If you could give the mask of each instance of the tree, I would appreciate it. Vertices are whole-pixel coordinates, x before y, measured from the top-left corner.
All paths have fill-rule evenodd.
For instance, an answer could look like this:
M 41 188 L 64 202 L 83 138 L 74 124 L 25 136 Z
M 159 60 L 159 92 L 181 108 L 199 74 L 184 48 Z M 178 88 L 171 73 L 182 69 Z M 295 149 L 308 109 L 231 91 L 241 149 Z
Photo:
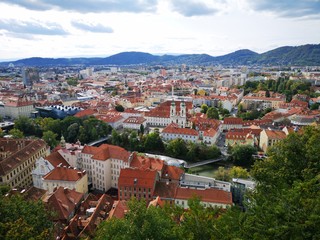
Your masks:
M 247 170 L 241 167 L 237 166 L 233 166 L 230 170 L 230 177 L 233 178 L 240 178 L 247 179 L 249 176 L 249 174 Z
M 215 231 L 214 227 L 216 220 L 220 214 L 220 208 L 206 208 L 201 204 L 201 200 L 198 196 L 194 196 L 188 200 L 189 209 L 183 213 L 181 219 L 183 219 L 180 224 L 180 226 L 178 230 L 180 239 L 214 239 Z
M 78 138 L 79 128 L 79 124 L 75 122 L 76 123 L 71 124 L 66 130 L 65 135 L 66 133 L 66 141 L 70 143 L 70 142 L 73 143 L 71 142 L 76 142 Z
M 164 148 L 164 145 L 160 136 L 158 132 L 154 132 L 147 135 L 145 140 L 144 147 L 146 151 L 156 151 L 163 152 Z
M 166 153 L 171 156 L 175 158 L 180 158 L 184 159 L 185 158 L 188 151 L 185 141 L 180 138 L 176 138 L 178 139 L 171 140 L 167 146 L 166 149 Z
M 9 131 L 9 135 L 12 135 L 13 138 L 23 138 L 24 136 L 23 132 L 18 129 L 14 128 Z
M 119 112 L 124 112 L 124 110 L 125 110 L 123 106 L 119 104 L 120 105 L 116 105 L 115 108 L 115 110 Z
M 320 179 L 319 175 L 320 169 L 319 161 L 320 157 L 319 145 L 320 139 L 320 127 L 304 127 L 302 132 L 289 134 L 286 139 L 275 145 L 268 150 L 268 158 L 255 162 L 251 172 L 254 178 L 258 183 L 255 190 L 247 195 L 246 212 L 241 212 L 234 209 L 221 216 L 216 226 L 221 233 L 220 239 L 320 239 L 320 231 L 319 227 L 320 221 L 320 200 L 319 195 Z M 229 222 L 227 227 L 225 222 Z
M 231 158 L 233 162 L 236 166 L 250 167 L 253 164 L 254 160 L 253 156 L 251 156 L 257 153 L 257 152 L 256 148 L 250 145 L 235 145 L 231 150 Z
M 52 233 L 53 227 L 52 218 L 54 214 L 53 212 L 46 210 L 42 201 L 29 201 L 25 200 L 20 196 L 13 195 L 15 196 L 8 197 L 0 196 L 0 239 L 38 239 L 36 240 L 45 239 L 51 239 L 53 234 Z
M 143 124 L 141 124 L 140 127 L 140 132 L 143 136 L 145 129 L 145 128 Z
M 52 149 L 58 145 L 57 136 L 59 135 L 51 131 L 47 131 L 43 133 L 43 137 L 42 138 L 50 147 Z
M 35 133 L 35 129 L 33 121 L 29 118 L 25 116 L 21 116 L 13 122 L 15 123 L 14 128 L 19 130 L 24 133 L 23 134 L 28 136 L 36 134 Z
M 205 104 L 202 104 L 201 107 L 201 113 L 205 113 L 206 115 L 208 108 L 209 107 Z
M 208 108 L 207 113 L 207 117 L 211 119 L 219 119 L 219 113 L 217 109 L 213 107 L 209 107 L 211 108 Z
M 230 175 L 228 170 L 221 166 L 220 166 L 216 172 L 214 174 L 214 178 L 218 180 L 225 181 L 230 181 Z
M 113 128 L 111 135 L 111 139 L 112 139 L 111 141 L 113 145 L 117 145 L 119 146 L 120 144 L 120 140 L 121 142 L 120 136 L 116 130 L 114 129 Z
M 146 203 L 144 200 L 140 201 L 133 199 L 128 202 L 129 211 L 124 219 L 112 219 L 108 221 L 104 221 L 98 228 L 95 238 L 96 240 L 109 239 L 155 239 L 153 240 L 179 239 L 174 229 L 176 227 L 176 223 L 171 219 L 169 214 L 161 208 L 157 208 L 152 206 L 148 208 L 146 207 Z

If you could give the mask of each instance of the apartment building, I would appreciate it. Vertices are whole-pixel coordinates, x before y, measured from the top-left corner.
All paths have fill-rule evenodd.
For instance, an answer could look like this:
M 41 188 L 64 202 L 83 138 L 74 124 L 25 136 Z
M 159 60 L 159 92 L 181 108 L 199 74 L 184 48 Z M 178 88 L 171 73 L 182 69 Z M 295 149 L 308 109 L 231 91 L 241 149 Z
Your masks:
M 32 177 L 31 173 L 34 167 L 36 160 L 42 157 L 46 157 L 49 153 L 49 149 L 47 145 L 43 140 L 39 139 L 8 139 L 0 138 L 0 184 L 7 185 L 13 188 L 26 188 L 32 184 Z

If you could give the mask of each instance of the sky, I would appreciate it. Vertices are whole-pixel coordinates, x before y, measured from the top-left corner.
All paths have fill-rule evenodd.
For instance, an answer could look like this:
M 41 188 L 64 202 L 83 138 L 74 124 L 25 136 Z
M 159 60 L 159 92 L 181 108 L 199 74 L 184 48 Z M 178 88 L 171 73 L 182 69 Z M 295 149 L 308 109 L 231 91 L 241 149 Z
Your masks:
M 248 49 L 260 53 L 282 46 L 294 46 L 320 43 L 320 0 L 0 0 L 0 60 L 18 59 L 32 57 L 90 57 L 95 56 L 104 57 L 126 51 L 138 51 L 156 54 L 196 54 L 205 53 L 215 57 L 243 49 Z

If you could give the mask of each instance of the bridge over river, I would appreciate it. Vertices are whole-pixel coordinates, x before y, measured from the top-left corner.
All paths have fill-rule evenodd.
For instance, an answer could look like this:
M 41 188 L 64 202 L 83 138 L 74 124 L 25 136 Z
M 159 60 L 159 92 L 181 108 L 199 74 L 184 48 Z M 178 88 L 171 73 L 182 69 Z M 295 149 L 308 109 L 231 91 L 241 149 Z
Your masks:
M 206 165 L 208 164 L 217 162 L 226 160 L 226 158 L 224 155 L 223 157 L 216 159 L 210 159 L 198 162 L 192 163 L 188 163 L 183 166 L 186 168 L 190 168 Z

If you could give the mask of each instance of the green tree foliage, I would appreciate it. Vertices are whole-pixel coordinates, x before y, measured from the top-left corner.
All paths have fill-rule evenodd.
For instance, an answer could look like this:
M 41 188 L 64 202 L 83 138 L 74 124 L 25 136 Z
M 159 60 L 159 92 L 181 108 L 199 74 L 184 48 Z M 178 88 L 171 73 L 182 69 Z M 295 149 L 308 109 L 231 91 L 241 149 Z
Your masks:
M 14 121 L 14 128 L 19 130 L 25 134 L 26 136 L 35 135 L 35 126 L 32 120 L 32 119 L 29 118 L 24 116 L 20 116 L 19 118 Z
M 124 108 L 122 105 L 116 105 L 115 108 L 116 111 L 120 112 L 124 112 L 125 109 Z
M 206 115 L 208 108 L 209 107 L 205 104 L 202 104 L 201 107 L 201 113 L 205 113 Z
M 23 132 L 18 129 L 14 128 L 9 131 L 9 135 L 12 135 L 13 138 L 23 138 L 24 136 Z
M 149 133 L 146 137 L 144 145 L 144 147 L 146 151 L 150 151 L 163 152 L 164 150 L 164 145 L 160 136 L 158 132 L 152 132 L 154 133 Z
M 231 158 L 233 163 L 237 166 L 249 167 L 253 164 L 254 160 L 253 156 L 251 156 L 257 153 L 257 152 L 256 148 L 250 145 L 237 145 L 231 148 Z
M 49 220 L 52 219 L 53 213 L 45 209 L 44 205 L 41 200 L 36 202 L 32 201 L 27 201 L 23 199 L 19 196 L 15 196 L 9 197 L 0 196 L 0 239 L 34 239 L 38 240 L 45 239 L 52 239 L 53 223 Z
M 320 131 L 319 127 L 305 127 L 302 134 L 296 133 L 289 134 L 288 137 L 278 144 L 272 147 L 268 152 L 268 158 L 256 162 L 251 172 L 253 176 L 259 183 L 254 192 L 247 196 L 246 212 L 240 212 L 235 210 L 229 211 L 221 217 L 217 223 L 221 233 L 220 239 L 320 239 L 320 233 L 319 225 L 320 221 L 320 200 L 319 195 L 320 183 L 320 179 L 319 175 L 320 169 L 319 161 L 320 157 L 319 145 L 320 139 Z M 226 225 L 227 221 L 231 224 Z
M 51 149 L 52 149 L 58 145 L 57 136 L 59 135 L 49 130 L 45 132 L 44 131 L 42 139 L 49 145 Z
M 244 168 L 238 166 L 234 166 L 230 169 L 229 174 L 230 172 L 230 178 L 241 178 L 246 179 L 250 176 L 249 175 L 248 171 Z
M 182 218 L 183 219 L 177 232 L 179 233 L 179 239 L 211 239 L 215 235 L 215 231 L 214 227 L 216 220 L 220 213 L 220 211 L 218 208 L 212 209 L 214 208 L 206 208 L 200 204 L 201 199 L 195 196 L 188 200 L 189 210 L 183 213 Z
M 219 119 L 219 114 L 218 109 L 214 108 L 215 107 L 210 107 L 209 109 L 208 107 L 206 114 L 207 112 L 207 117 L 211 119 Z
M 185 141 L 179 138 L 172 140 L 168 143 L 168 144 L 166 148 L 166 153 L 170 156 L 174 157 L 175 158 L 185 158 L 188 151 Z
M 146 208 L 146 201 L 138 201 L 133 199 L 128 202 L 129 211 L 124 219 L 112 219 L 112 220 L 103 222 L 99 227 L 96 233 L 95 240 L 102 240 L 106 239 L 110 240 L 115 239 L 151 239 L 158 240 L 173 239 L 171 240 L 177 239 L 177 234 L 173 230 L 176 225 L 174 221 L 170 217 L 162 208 L 158 208 L 154 207 Z
M 230 178 L 230 173 L 228 169 L 224 169 L 226 168 L 221 166 L 216 170 L 218 171 L 215 171 L 214 176 L 215 179 L 223 181 L 230 181 L 231 177 Z
M 66 80 L 68 84 L 68 85 L 73 86 L 77 86 L 78 84 L 78 79 L 72 78 L 67 78 Z

